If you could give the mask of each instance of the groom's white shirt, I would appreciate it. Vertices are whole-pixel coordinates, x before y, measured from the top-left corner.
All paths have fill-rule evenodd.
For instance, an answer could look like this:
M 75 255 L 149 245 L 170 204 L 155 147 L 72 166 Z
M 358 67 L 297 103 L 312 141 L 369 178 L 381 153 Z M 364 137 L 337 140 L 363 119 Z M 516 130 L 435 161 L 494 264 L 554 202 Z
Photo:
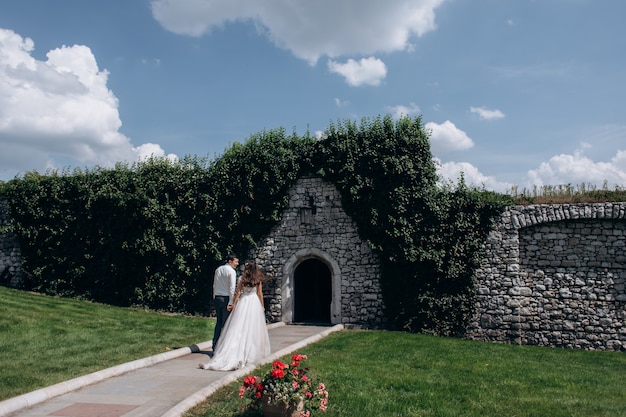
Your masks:
M 215 269 L 213 288 L 213 296 L 228 296 L 229 300 L 228 304 L 232 306 L 234 299 L 234 295 L 236 287 L 236 271 L 232 266 L 227 263 Z

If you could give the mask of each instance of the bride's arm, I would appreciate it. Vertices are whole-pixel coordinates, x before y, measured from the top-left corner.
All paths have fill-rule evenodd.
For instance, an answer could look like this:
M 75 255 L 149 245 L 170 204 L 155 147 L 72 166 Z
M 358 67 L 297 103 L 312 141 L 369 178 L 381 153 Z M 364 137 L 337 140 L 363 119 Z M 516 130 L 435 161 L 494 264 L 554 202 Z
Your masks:
M 259 283 L 257 287 L 257 294 L 261 303 L 261 304 L 264 309 L 264 304 L 262 288 L 262 283 Z
M 239 281 L 237 285 L 233 302 L 233 310 L 238 300 L 241 294 L 242 286 L 241 281 Z

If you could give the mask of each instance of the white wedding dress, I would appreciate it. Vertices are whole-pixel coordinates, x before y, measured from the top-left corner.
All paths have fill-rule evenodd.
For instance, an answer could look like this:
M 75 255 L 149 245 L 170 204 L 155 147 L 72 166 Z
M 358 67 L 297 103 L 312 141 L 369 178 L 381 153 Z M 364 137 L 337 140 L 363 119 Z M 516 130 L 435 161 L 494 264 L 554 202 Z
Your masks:
M 226 371 L 233 370 L 255 363 L 271 353 L 270 341 L 266 324 L 264 310 L 257 295 L 257 287 L 243 287 L 239 298 L 233 310 L 229 316 L 222 331 L 218 345 L 212 359 L 207 363 L 199 365 L 202 369 L 206 369 Z

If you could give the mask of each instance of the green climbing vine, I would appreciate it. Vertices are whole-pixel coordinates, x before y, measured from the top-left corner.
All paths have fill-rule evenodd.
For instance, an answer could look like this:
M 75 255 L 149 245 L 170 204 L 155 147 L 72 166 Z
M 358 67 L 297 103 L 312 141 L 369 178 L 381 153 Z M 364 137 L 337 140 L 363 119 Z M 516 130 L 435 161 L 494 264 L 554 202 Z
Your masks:
M 361 237 L 381 258 L 381 282 L 388 320 L 392 328 L 449 335 L 461 334 L 471 315 L 474 295 L 473 277 L 480 260 L 482 244 L 496 215 L 511 201 L 507 196 L 467 187 L 464 183 L 440 186 L 430 148 L 428 134 L 420 117 L 394 120 L 389 116 L 332 123 L 320 138 L 287 134 L 283 128 L 260 132 L 232 146 L 214 160 L 189 155 L 176 162 L 157 158 L 129 165 L 122 163 L 111 169 L 95 168 L 42 174 L 31 172 L 0 185 L 0 197 L 9 202 L 11 221 L 2 228 L 13 231 L 20 241 L 25 275 L 21 288 L 70 297 L 79 297 L 117 305 L 134 305 L 154 309 L 205 314 L 213 270 L 229 250 L 245 254 L 278 222 L 287 203 L 288 191 L 300 176 L 313 173 L 336 185 L 342 194 L 345 211 L 356 221 Z

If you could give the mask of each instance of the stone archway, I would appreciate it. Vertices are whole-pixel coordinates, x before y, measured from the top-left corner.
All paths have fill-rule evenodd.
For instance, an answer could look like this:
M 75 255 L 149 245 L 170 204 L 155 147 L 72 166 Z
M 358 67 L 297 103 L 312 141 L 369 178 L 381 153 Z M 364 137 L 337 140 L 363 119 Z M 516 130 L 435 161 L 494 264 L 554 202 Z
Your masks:
M 303 261 L 298 264 L 294 271 L 294 313 L 293 318 L 294 322 L 300 322 L 324 324 L 330 323 L 330 310 L 332 298 L 331 277 L 330 269 L 320 260 L 316 258 L 311 258 Z
M 380 262 L 367 243 L 360 238 L 355 222 L 342 209 L 342 197 L 336 186 L 316 176 L 299 178 L 289 191 L 289 202 L 279 221 L 265 237 L 259 241 L 250 256 L 257 261 L 268 278 L 263 288 L 265 297 L 267 318 L 271 322 L 293 323 L 296 304 L 295 272 L 299 265 L 308 259 L 316 259 L 330 271 L 331 300 L 330 305 L 330 323 L 380 326 L 385 323 L 384 306 L 379 280 L 380 274 Z
M 341 323 L 341 276 L 338 263 L 326 253 L 314 248 L 309 248 L 298 251 L 284 264 L 283 273 L 285 278 L 282 283 L 281 291 L 282 297 L 282 320 L 287 323 L 291 323 L 295 321 L 320 322 L 335 324 Z

